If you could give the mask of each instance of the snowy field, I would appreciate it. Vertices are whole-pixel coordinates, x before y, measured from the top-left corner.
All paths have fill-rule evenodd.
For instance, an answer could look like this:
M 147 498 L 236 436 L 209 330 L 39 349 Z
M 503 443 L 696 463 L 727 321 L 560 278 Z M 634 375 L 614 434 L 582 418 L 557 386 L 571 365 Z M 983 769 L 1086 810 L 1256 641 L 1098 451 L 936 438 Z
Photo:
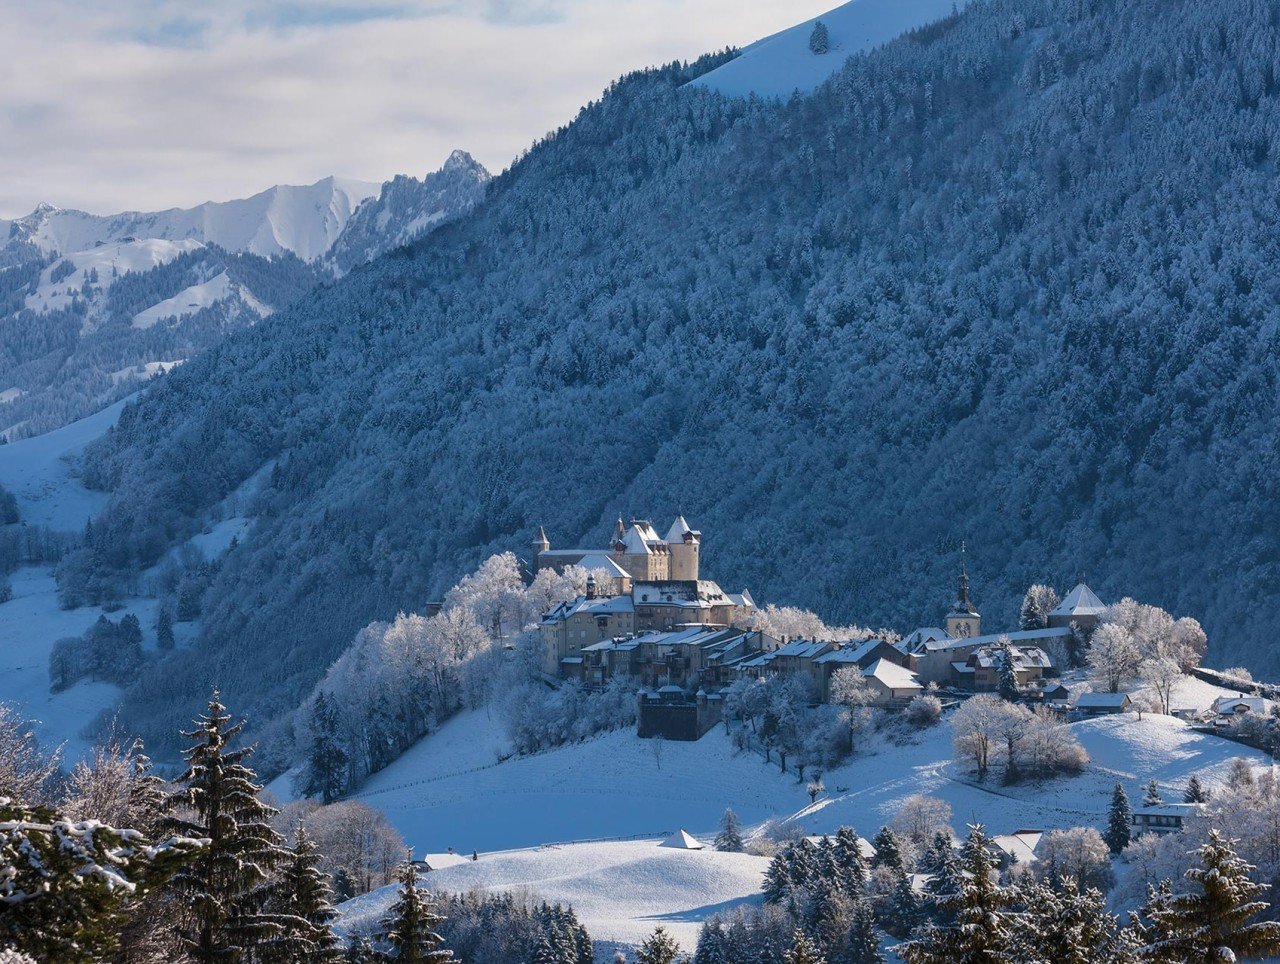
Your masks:
M 747 46 L 739 57 L 692 82 L 731 96 L 789 97 L 795 90 L 805 94 L 819 86 L 840 69 L 851 55 L 879 47 L 907 31 L 948 16 L 953 9 L 967 6 L 964 0 L 853 0 L 829 12 Z M 830 51 L 823 55 L 813 54 L 808 45 L 815 20 L 820 20 L 828 27 Z
M 659 846 L 659 839 L 625 842 L 582 844 L 482 854 L 477 861 L 429 873 L 422 879 L 435 890 L 459 893 L 475 889 L 532 893 L 551 902 L 570 903 L 595 942 L 637 944 L 658 926 L 663 926 L 692 953 L 702 921 L 715 914 L 762 900 L 761 890 L 768 859 L 749 855 L 672 849 Z M 372 892 L 341 905 L 343 931 L 370 929 L 385 915 L 395 897 L 395 886 Z
M 831 832 L 846 824 L 868 839 L 894 815 L 904 798 L 917 792 L 937 796 L 951 804 L 956 831 L 978 821 L 995 833 L 1102 823 L 1111 789 L 1120 780 L 1134 793 L 1153 776 L 1170 795 L 1179 793 L 1193 771 L 1212 781 L 1223 778 L 1233 756 L 1246 756 L 1265 766 L 1268 758 L 1239 744 L 1196 732 L 1173 717 L 1128 714 L 1078 722 L 1072 727 L 1092 761 L 1081 776 L 1007 787 L 1000 784 L 998 764 L 984 786 L 951 761 L 951 728 L 946 721 L 907 746 L 882 744 L 823 776 L 827 794 L 812 805 L 794 773 L 783 774 L 756 754 L 735 752 L 722 727 L 695 743 L 662 742 L 658 760 L 653 741 L 638 740 L 630 730 L 612 733 L 536 755 L 497 761 L 506 748 L 500 725 L 482 710 L 459 715 L 367 782 L 357 798 L 383 810 L 418 852 L 495 850 L 585 839 L 664 834 L 683 827 L 700 836 L 711 835 L 725 807 L 732 807 L 749 826 L 789 822 L 811 833 Z
M 76 475 L 72 460 L 81 453 L 86 445 L 103 434 L 116 423 L 122 410 L 135 396 L 129 396 L 95 414 L 46 434 L 16 441 L 0 447 L 0 485 L 15 495 L 21 520 L 27 524 L 45 526 L 61 531 L 81 531 L 87 520 L 101 511 L 106 495 L 85 489 Z

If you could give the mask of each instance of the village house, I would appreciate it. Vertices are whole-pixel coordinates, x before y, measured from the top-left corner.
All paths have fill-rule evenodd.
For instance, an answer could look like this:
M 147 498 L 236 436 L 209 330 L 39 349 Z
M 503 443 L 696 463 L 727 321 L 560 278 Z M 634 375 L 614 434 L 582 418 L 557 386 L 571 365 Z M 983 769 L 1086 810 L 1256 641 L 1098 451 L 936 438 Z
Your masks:
M 628 677 L 647 687 L 677 686 L 684 690 L 700 688 L 718 689 L 737 676 L 732 668 L 737 662 L 779 645 L 779 641 L 761 632 L 738 628 L 697 625 L 669 632 L 650 632 L 598 642 L 582 650 L 581 680 L 591 686 L 601 686 L 616 676 Z M 561 675 L 572 678 L 578 675 L 572 668 L 575 664 L 564 664 Z
M 878 659 L 863 671 L 863 677 L 871 691 L 875 694 L 875 703 L 879 705 L 902 704 L 923 693 L 924 687 L 915 673 L 887 659 Z
M 1046 653 L 1037 646 L 986 644 L 972 651 L 964 661 L 952 661 L 952 683 L 960 688 L 979 693 L 990 693 L 999 691 L 1003 662 L 1006 651 L 1012 662 L 1014 675 L 1019 689 L 1027 689 L 1040 681 L 1051 663 Z
M 1210 719 L 1216 724 L 1226 724 L 1239 717 L 1251 714 L 1265 716 L 1273 712 L 1275 705 L 1272 701 L 1260 696 L 1247 696 L 1242 694 L 1232 697 L 1217 697 L 1210 706 Z
M 1142 833 L 1155 833 L 1160 834 L 1180 832 L 1183 828 L 1185 821 L 1199 813 L 1204 805 L 1195 803 L 1162 803 L 1154 805 L 1137 807 L 1132 811 L 1131 822 L 1135 836 Z
M 1076 696 L 1075 709 L 1086 715 L 1112 715 L 1128 712 L 1132 706 L 1132 699 L 1128 693 L 1106 693 L 1084 692 Z

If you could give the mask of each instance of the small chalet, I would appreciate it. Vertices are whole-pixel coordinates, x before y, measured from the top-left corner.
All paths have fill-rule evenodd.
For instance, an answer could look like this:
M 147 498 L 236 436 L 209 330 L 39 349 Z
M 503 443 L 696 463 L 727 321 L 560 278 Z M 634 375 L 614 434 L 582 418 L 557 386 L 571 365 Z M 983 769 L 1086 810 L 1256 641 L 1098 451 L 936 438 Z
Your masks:
M 1211 710 L 1216 722 L 1226 722 L 1237 717 L 1251 714 L 1264 716 L 1271 713 L 1275 705 L 1272 701 L 1260 696 L 1246 696 L 1242 694 L 1235 697 L 1217 697 L 1211 706 Z
M 952 662 L 953 681 L 957 686 L 981 693 L 998 692 L 1005 646 L 992 644 L 982 646 L 970 653 L 966 660 Z M 1013 669 L 1018 687 L 1024 689 L 1037 683 L 1051 666 L 1051 662 L 1045 651 L 1036 646 L 1020 645 L 1008 645 L 1007 650 L 1013 662 Z
M 1130 695 L 1126 693 L 1104 693 L 1086 692 L 1078 695 L 1074 708 L 1088 715 L 1095 715 L 1118 714 L 1128 712 L 1133 704 Z
M 876 695 L 876 703 L 881 704 L 905 702 L 924 692 L 924 687 L 915 673 L 887 659 L 878 659 L 863 671 L 863 676 L 869 687 Z
M 1187 819 L 1199 813 L 1204 805 L 1195 803 L 1183 803 L 1175 802 L 1139 807 L 1133 810 L 1131 821 L 1135 834 L 1144 833 L 1174 833 L 1182 830 Z

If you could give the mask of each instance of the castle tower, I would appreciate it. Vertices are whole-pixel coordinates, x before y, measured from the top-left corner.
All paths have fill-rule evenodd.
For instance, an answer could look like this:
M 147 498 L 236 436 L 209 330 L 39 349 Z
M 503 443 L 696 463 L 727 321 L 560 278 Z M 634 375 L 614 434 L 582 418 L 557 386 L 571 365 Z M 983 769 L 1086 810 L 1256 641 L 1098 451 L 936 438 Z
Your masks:
M 669 530 L 665 539 L 670 555 L 670 576 L 671 580 L 696 581 L 699 577 L 700 532 L 691 529 L 683 516 L 678 516 Z
M 946 617 L 946 630 L 953 638 L 962 638 L 980 635 L 980 616 L 973 604 L 970 596 L 964 544 L 962 541 L 961 550 L 961 566 L 955 603 Z
M 550 544 L 545 531 L 544 527 L 540 525 L 536 535 L 531 545 L 533 554 L 534 568 L 535 572 L 541 568 L 541 562 L 540 558 L 541 554 L 550 550 Z

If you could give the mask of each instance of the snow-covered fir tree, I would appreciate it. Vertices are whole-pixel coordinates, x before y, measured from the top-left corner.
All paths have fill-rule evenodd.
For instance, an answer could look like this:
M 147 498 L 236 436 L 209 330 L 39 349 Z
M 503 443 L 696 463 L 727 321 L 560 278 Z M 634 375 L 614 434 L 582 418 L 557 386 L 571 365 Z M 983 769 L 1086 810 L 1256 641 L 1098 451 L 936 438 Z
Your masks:
M 1163 803 L 1163 800 L 1157 780 L 1153 778 L 1145 785 L 1142 802 L 1142 806 L 1147 807 L 1157 806 Z
M 1130 842 L 1132 831 L 1131 825 L 1132 811 L 1123 784 L 1116 782 L 1109 806 L 1107 827 L 1103 836 L 1112 854 L 1119 854 Z
M 822 55 L 828 53 L 830 49 L 830 44 L 829 31 L 827 27 L 821 20 L 815 22 L 809 38 L 809 49 L 815 54 Z
M 240 734 L 244 723 L 234 723 L 215 690 L 194 729 L 185 734 L 191 742 L 185 754 L 187 767 L 178 779 L 171 806 L 179 813 L 174 822 L 182 833 L 209 841 L 192 862 L 175 876 L 172 885 L 188 909 L 178 927 L 190 958 L 200 964 L 214 964 L 238 958 L 249 948 L 279 935 L 281 929 L 264 910 L 272 875 L 285 857 L 280 838 L 270 824 L 276 811 L 261 800 L 255 773 L 245 762 L 253 750 L 249 747 L 231 748 L 229 744 Z
M 1184 802 L 1191 803 L 1207 803 L 1210 799 L 1210 792 L 1205 788 L 1197 775 L 1193 773 L 1190 778 L 1184 794 Z
M 816 944 L 801 929 L 796 929 L 793 933 L 791 946 L 783 957 L 784 964 L 827 964 L 827 960 L 819 950 Z
M 437 930 L 444 918 L 434 912 L 431 896 L 427 890 L 419 885 L 411 856 L 400 865 L 397 898 L 382 922 L 382 938 L 387 947 L 386 956 L 391 960 L 405 964 L 439 964 L 453 959 L 453 951 L 441 948 L 442 938 Z
M 332 927 L 337 915 L 332 906 L 332 894 L 327 877 L 320 868 L 322 856 L 306 831 L 305 825 L 299 824 L 296 830 L 294 844 L 281 865 L 278 879 L 272 886 L 267 910 L 281 931 L 270 939 L 260 952 L 265 959 L 304 960 L 318 964 L 335 964 L 343 959 L 341 949 Z
M 659 926 L 641 944 L 636 953 L 636 964 L 674 964 L 678 959 L 680 952 L 679 946 L 663 927 Z
M 736 815 L 732 809 L 726 809 L 721 819 L 719 830 L 714 841 L 716 850 L 724 852 L 743 852 L 744 846 L 741 825 Z

